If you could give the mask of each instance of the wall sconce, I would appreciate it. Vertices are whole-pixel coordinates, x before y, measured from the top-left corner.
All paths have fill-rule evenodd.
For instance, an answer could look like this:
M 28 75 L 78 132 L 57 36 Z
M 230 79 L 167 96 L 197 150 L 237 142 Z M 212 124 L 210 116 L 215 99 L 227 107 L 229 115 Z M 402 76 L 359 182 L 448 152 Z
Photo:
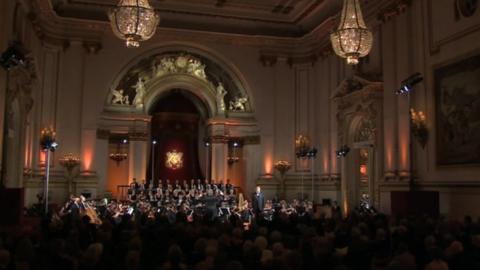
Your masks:
M 116 152 L 112 153 L 109 154 L 109 158 L 116 162 L 117 166 L 119 166 L 120 162 L 121 162 L 127 159 L 128 155 L 128 154 L 121 151 L 120 146 L 121 144 L 119 143 L 118 142 Z M 122 142 L 122 144 L 126 144 L 128 143 L 128 140 L 127 139 L 123 139 Z
M 40 139 L 40 144 L 41 148 L 45 151 L 49 150 L 52 152 L 54 152 L 58 146 L 58 144 L 56 141 L 56 132 L 52 129 L 54 128 L 44 128 L 41 130 Z
M 227 158 L 227 161 L 229 165 L 233 165 L 235 163 L 239 161 L 238 153 L 237 152 L 237 147 L 238 149 L 241 145 L 240 142 L 236 141 L 230 141 L 229 143 L 228 141 L 229 150 L 229 154 Z
M 428 131 L 426 123 L 426 118 L 425 114 L 421 111 L 416 112 L 413 108 L 411 110 L 410 108 L 411 126 L 411 130 L 412 134 L 417 140 L 423 148 L 424 148 L 428 140 Z
M 295 142 L 295 153 L 298 159 L 299 158 L 305 158 L 310 149 L 310 141 L 309 137 L 305 135 L 300 134 L 296 137 Z

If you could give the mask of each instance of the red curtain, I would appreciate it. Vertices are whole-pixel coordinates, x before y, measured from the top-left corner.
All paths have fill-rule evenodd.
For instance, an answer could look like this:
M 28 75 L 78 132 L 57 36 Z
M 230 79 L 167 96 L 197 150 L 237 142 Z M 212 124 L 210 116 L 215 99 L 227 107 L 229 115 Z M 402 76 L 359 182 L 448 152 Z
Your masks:
M 190 179 L 203 179 L 202 170 L 201 171 L 198 155 L 198 133 L 199 115 L 190 113 L 181 113 L 161 112 L 153 115 L 151 123 L 152 125 L 152 138 L 156 140 L 157 144 L 153 147 L 155 152 L 154 157 L 155 169 L 154 184 L 160 179 L 164 182 L 168 178 L 172 184 L 178 179 L 182 184 L 184 180 L 190 181 Z M 174 151 L 178 153 L 182 153 L 182 167 L 175 169 L 166 167 L 167 153 Z M 147 174 L 147 179 L 151 179 L 151 150 Z

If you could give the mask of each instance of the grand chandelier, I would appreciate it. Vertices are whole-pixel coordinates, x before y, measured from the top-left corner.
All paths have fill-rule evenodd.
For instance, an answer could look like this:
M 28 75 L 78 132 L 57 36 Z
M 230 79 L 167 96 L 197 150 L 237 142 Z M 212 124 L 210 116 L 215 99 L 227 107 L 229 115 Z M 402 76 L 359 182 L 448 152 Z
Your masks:
M 154 34 L 160 19 L 159 16 L 151 6 L 147 0 L 120 0 L 116 8 L 115 8 L 108 13 L 112 29 L 116 36 L 122 39 L 126 40 L 126 46 L 130 48 L 139 47 L 140 43 L 138 42 L 150 39 Z
M 373 39 L 372 34 L 368 29 L 365 24 L 360 7 L 359 0 L 344 0 L 343 10 L 342 11 L 340 24 L 337 30 L 331 34 L 330 39 L 331 37 L 332 46 L 336 54 L 343 58 L 347 58 L 347 63 L 351 65 L 357 65 L 359 58 L 368 55 L 371 49 Z

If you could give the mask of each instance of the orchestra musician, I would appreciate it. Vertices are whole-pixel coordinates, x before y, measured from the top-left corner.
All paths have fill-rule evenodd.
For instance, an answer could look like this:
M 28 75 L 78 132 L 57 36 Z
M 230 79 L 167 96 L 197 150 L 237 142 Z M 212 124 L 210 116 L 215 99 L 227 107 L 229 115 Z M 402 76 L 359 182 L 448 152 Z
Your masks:
M 134 216 L 141 215 L 151 219 L 159 215 L 165 215 L 170 222 L 175 222 L 175 217 L 179 214 L 186 216 L 190 221 L 198 216 L 210 219 L 221 218 L 229 221 L 231 217 L 240 221 L 248 228 L 255 217 L 271 221 L 274 217 L 275 213 L 283 215 L 313 215 L 313 203 L 295 200 L 290 204 L 284 201 L 277 203 L 266 199 L 261 186 L 257 186 L 249 202 L 243 198 L 243 194 L 238 194 L 238 200 L 228 178 L 225 185 L 213 179 L 210 184 L 207 180 L 203 186 L 199 179 L 199 186 L 195 185 L 195 180 L 191 180 L 190 185 L 185 180 L 182 186 L 175 184 L 175 190 L 167 179 L 163 190 L 161 180 L 156 188 L 150 181 L 148 189 L 143 192 L 134 178 L 130 186 L 136 196 L 132 196 L 128 202 L 106 201 L 87 201 L 83 195 L 76 198 L 72 196 L 69 201 L 60 211 L 60 215 L 71 215 L 71 219 L 79 219 L 87 215 L 91 223 L 97 225 L 102 221 L 98 216 L 109 218 L 113 222 L 121 222 L 121 216 L 126 214 Z
M 203 186 L 200 179 L 197 179 L 197 190 L 201 191 L 205 190 L 203 188 Z
M 207 216 L 212 220 L 217 216 L 218 216 L 218 206 L 217 208 L 218 201 L 216 197 L 214 196 L 213 191 L 212 189 L 207 189 L 207 194 L 204 199 L 204 201 L 206 208 L 207 212 Z

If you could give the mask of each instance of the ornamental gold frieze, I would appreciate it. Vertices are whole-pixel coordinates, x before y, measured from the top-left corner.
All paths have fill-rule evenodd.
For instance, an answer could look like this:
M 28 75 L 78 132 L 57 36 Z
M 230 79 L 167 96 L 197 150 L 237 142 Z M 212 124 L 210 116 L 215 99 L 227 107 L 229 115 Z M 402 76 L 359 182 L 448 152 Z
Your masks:
M 106 101 L 110 111 L 119 111 L 130 108 L 140 111 L 145 108 L 145 102 L 157 83 L 163 80 L 184 78 L 186 77 L 190 80 L 200 81 L 207 86 L 210 95 L 215 97 L 217 112 L 218 115 L 225 115 L 226 111 L 237 112 L 251 112 L 250 100 L 246 91 L 234 74 L 230 74 L 224 67 L 212 60 L 197 54 L 184 51 L 170 51 L 153 55 L 139 61 L 120 76 L 117 82 L 112 85 Z

